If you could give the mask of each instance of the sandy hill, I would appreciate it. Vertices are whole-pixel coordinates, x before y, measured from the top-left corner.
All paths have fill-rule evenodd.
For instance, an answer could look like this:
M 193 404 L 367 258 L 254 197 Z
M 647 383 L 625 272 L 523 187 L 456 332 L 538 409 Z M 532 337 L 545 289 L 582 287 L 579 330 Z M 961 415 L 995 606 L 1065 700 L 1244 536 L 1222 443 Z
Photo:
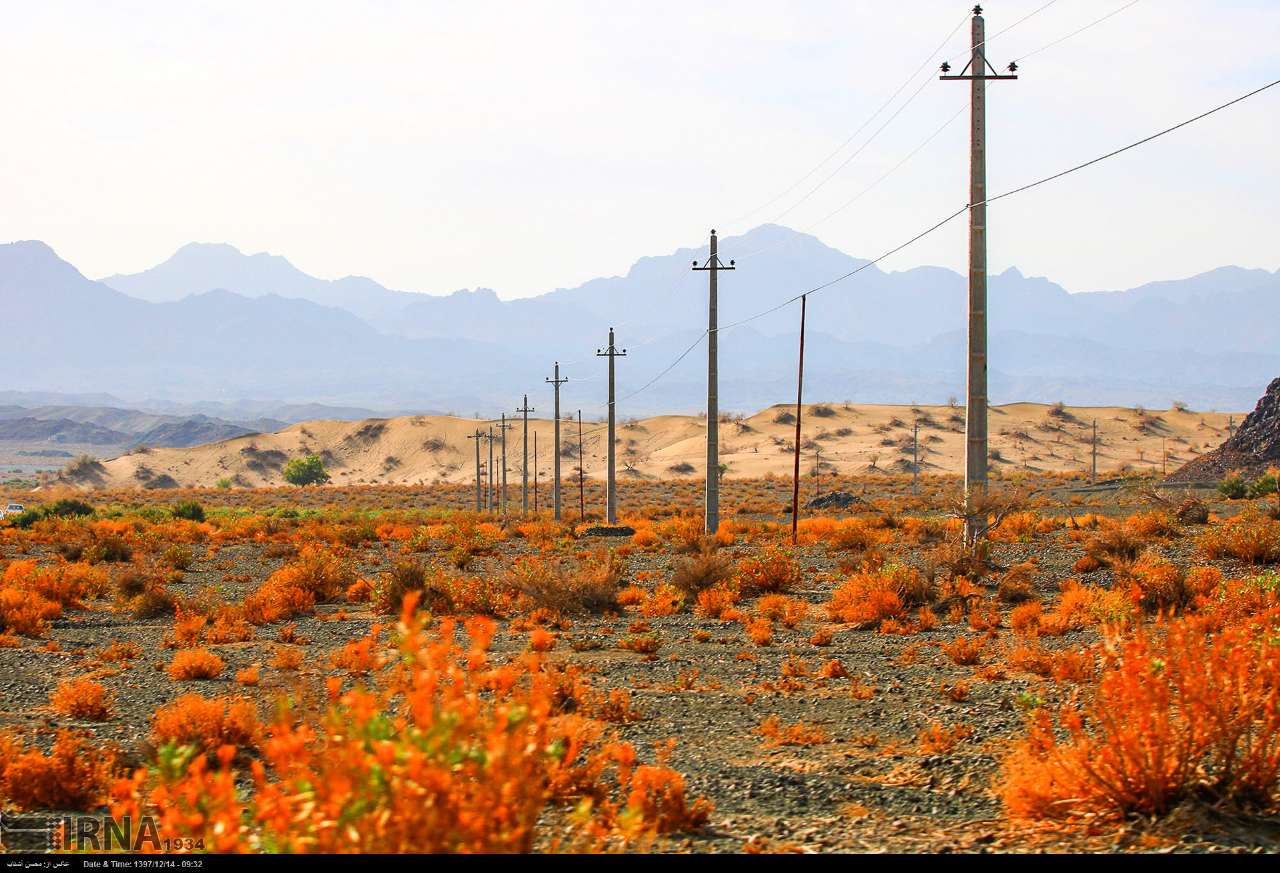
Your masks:
M 500 431 L 492 422 L 441 416 L 416 416 L 351 422 L 323 420 L 300 423 L 274 433 L 248 435 L 197 447 L 144 449 L 103 461 L 101 471 L 80 483 L 84 487 L 210 487 L 225 479 L 242 488 L 283 484 L 281 470 L 290 458 L 311 454 L 322 456 L 335 484 L 423 484 L 474 480 L 476 443 L 467 437 L 494 427 L 494 469 L 501 469 Z M 1099 471 L 1175 469 L 1221 443 L 1240 415 L 1175 409 L 1160 411 L 1114 407 L 1067 407 L 1024 403 L 991 408 L 992 465 L 1003 470 L 1088 471 L 1091 427 L 1096 420 L 1099 439 Z M 801 466 L 808 473 L 820 462 L 825 473 L 910 472 L 912 456 L 912 423 L 919 422 L 920 470 L 930 473 L 960 473 L 963 454 L 963 410 L 946 406 L 914 406 L 818 404 L 805 406 Z M 706 420 L 695 416 L 660 416 L 619 421 L 617 453 L 621 478 L 672 478 L 703 475 Z M 729 416 L 721 426 L 722 460 L 731 476 L 789 475 L 793 465 L 794 407 L 775 406 L 750 416 Z M 539 479 L 546 482 L 552 469 L 553 423 L 545 419 L 529 420 L 530 471 L 536 463 Z M 587 476 L 604 476 L 607 429 L 601 421 L 583 423 L 583 451 Z M 577 474 L 578 425 L 562 424 L 561 449 L 563 475 Z M 517 419 L 507 433 L 507 467 L 510 482 L 519 482 L 523 424 Z M 489 443 L 480 440 L 481 463 L 488 467 Z

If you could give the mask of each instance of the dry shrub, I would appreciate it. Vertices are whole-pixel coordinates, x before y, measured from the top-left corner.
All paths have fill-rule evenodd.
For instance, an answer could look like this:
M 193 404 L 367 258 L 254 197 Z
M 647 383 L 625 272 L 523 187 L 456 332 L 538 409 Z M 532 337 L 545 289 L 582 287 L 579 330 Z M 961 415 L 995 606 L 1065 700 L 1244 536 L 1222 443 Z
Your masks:
M 344 549 L 313 543 L 302 547 L 294 561 L 271 574 L 258 590 L 246 597 L 242 606 L 245 619 L 255 625 L 266 624 L 313 611 L 316 603 L 333 601 L 340 596 L 358 579 Z
M 1037 601 L 1030 601 L 1019 605 L 1010 611 L 1009 620 L 1010 627 L 1017 633 L 1024 635 L 1033 635 L 1038 632 L 1043 610 L 1041 603 Z
M 675 615 L 683 609 L 685 597 L 681 591 L 672 585 L 662 583 L 646 596 L 645 600 L 640 606 L 640 614 L 647 618 Z
M 562 562 L 551 562 L 536 558 L 521 560 L 513 569 L 513 587 L 532 603 L 535 608 L 546 609 L 561 615 L 592 613 L 597 614 L 618 608 L 623 566 L 618 556 L 613 551 L 597 551 L 572 566 Z
M 1280 523 L 1256 511 L 1246 511 L 1233 518 L 1214 525 L 1203 532 L 1197 541 L 1197 545 L 1205 558 L 1212 560 L 1231 558 L 1251 564 L 1268 564 L 1280 562 Z
M 825 606 L 831 620 L 849 623 L 865 628 L 878 625 L 882 619 L 900 617 L 906 609 L 924 605 L 931 602 L 935 593 L 932 587 L 922 575 L 912 568 L 897 564 L 878 566 L 868 564 L 833 591 L 832 599 Z
M 957 724 L 950 727 L 945 727 L 938 722 L 934 722 L 927 728 L 921 731 L 918 737 L 919 750 L 921 754 L 930 755 L 945 754 L 953 750 L 960 741 L 973 735 L 973 727 L 963 724 Z
M 176 652 L 172 661 L 165 670 L 175 681 L 204 680 L 213 679 L 220 675 L 225 666 L 222 659 L 206 649 L 186 649 Z
M 941 650 L 946 655 L 957 665 L 971 665 L 979 663 L 984 645 L 983 639 L 976 637 L 958 637 L 951 642 L 943 645 Z
M 707 618 L 721 619 L 726 611 L 733 607 L 740 599 L 740 594 L 736 589 L 722 585 L 717 586 L 698 592 L 694 611 L 696 615 Z
M 55 711 L 71 718 L 93 721 L 104 721 L 110 718 L 113 695 L 101 683 L 85 678 L 62 681 L 50 696 L 50 704 Z
M 784 726 L 776 715 L 770 715 L 756 728 L 756 732 L 765 738 L 768 746 L 799 746 L 824 744 L 832 742 L 833 738 L 829 732 L 819 725 L 800 722 Z
M 802 570 L 789 549 L 779 544 L 771 544 L 763 549 L 759 556 L 750 556 L 738 562 L 736 575 L 740 589 L 748 596 L 754 593 L 769 593 L 789 591 L 799 585 L 803 577 Z
M 114 752 L 92 746 L 83 738 L 66 731 L 60 731 L 49 753 L 45 755 L 36 749 L 27 750 L 21 740 L 13 736 L 0 735 L 0 802 L 24 810 L 62 810 L 89 811 L 98 807 L 108 795 L 115 758 Z
M 788 628 L 794 628 L 807 614 L 808 604 L 803 601 L 780 594 L 771 594 L 760 598 L 756 605 L 756 611 L 761 617 L 774 621 L 778 621 Z
M 684 780 L 668 767 L 670 745 L 654 765 L 637 764 L 635 750 L 625 743 L 602 743 L 599 724 L 559 712 L 555 704 L 560 683 L 536 654 L 503 664 L 490 664 L 487 647 L 492 635 L 476 622 L 470 646 L 458 643 L 455 622 L 443 621 L 429 635 L 411 597 L 400 619 L 397 669 L 380 672 L 373 687 L 342 692 L 338 678 L 329 680 L 330 705 L 323 716 L 299 716 L 284 708 L 261 745 L 263 761 L 252 768 L 253 792 L 247 797 L 238 789 L 233 750 L 219 750 L 216 763 L 201 755 L 185 767 L 171 766 L 139 773 L 118 788 L 112 811 L 116 817 L 155 814 L 159 831 L 174 838 L 204 839 L 208 851 L 227 852 L 268 845 L 284 853 L 529 851 L 536 845 L 550 804 L 571 801 L 580 811 L 568 820 L 573 845 L 598 848 L 611 839 L 641 839 L 646 835 L 702 826 L 711 811 L 706 801 L 689 801 Z
M 330 662 L 335 668 L 343 670 L 353 676 L 365 675 L 380 669 L 383 664 L 383 659 L 377 649 L 378 641 L 382 628 L 376 624 L 371 627 L 369 634 L 360 639 L 347 644 L 339 651 L 330 655 Z
M 1037 568 L 1032 560 L 1011 566 L 1002 576 L 997 587 L 997 597 L 1001 602 L 1009 604 L 1019 604 L 1034 598 L 1033 585 L 1034 574 Z
M 760 618 L 749 618 L 744 623 L 744 630 L 748 637 L 756 646 L 768 646 L 772 644 L 773 632 L 772 623 L 766 619 Z
M 158 746 L 172 744 L 178 746 L 191 746 L 203 752 L 213 752 L 223 746 L 250 748 L 256 745 L 261 730 L 253 704 L 243 699 L 230 697 L 208 698 L 198 694 L 188 694 L 179 697 L 170 704 L 157 710 L 153 719 L 151 739 Z
M 304 652 L 299 648 L 287 645 L 274 645 L 273 649 L 274 655 L 269 664 L 272 668 L 290 672 L 299 670 L 304 662 Z
M 1273 611 L 1209 636 L 1195 618 L 1171 621 L 1163 637 L 1140 632 L 1107 664 L 1093 697 L 1082 705 L 1067 705 L 1055 720 L 1046 710 L 1037 711 L 1029 726 L 1029 734 L 1005 760 L 1000 792 L 1009 814 L 1021 818 L 1066 818 L 1085 815 L 1163 814 L 1186 798 L 1203 797 L 1215 803 L 1274 810 L 1280 771 L 1280 639 L 1275 636 L 1280 614 Z
M 1130 582 L 1136 587 L 1135 595 L 1142 607 L 1149 611 L 1159 611 L 1181 609 L 1189 604 L 1193 595 L 1192 589 L 1188 586 L 1185 575 L 1180 569 L 1153 550 L 1148 550 L 1122 574 L 1118 573 L 1117 578 Z
M 678 558 L 673 562 L 672 584 L 689 598 L 695 598 L 702 592 L 718 585 L 723 585 L 729 581 L 733 575 L 733 565 L 729 558 L 719 555 L 713 542 L 704 542 L 698 553 L 690 557 Z

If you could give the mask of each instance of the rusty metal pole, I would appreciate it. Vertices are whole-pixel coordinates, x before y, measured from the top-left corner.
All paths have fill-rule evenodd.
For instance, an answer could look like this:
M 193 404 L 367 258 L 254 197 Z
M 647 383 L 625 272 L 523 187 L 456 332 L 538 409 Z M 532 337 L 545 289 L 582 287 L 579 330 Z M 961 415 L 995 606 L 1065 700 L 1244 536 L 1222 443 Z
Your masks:
M 796 429 L 794 449 L 792 520 L 792 537 L 793 545 L 798 545 L 798 526 L 800 475 L 800 467 L 803 376 L 807 295 L 801 295 L 801 310 L 796 409 Z

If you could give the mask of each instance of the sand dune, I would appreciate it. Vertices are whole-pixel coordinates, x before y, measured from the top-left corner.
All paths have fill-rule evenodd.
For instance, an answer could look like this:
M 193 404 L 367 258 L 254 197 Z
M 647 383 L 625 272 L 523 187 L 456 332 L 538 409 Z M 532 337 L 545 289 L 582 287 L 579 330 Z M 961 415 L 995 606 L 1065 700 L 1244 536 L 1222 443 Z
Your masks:
M 475 474 L 475 441 L 467 437 L 493 429 L 495 469 L 501 470 L 500 432 L 492 422 L 458 418 L 415 416 L 354 422 L 323 420 L 300 423 L 275 433 L 250 435 L 192 448 L 143 449 L 102 462 L 106 471 L 82 487 L 210 487 L 225 479 L 237 487 L 282 485 L 281 469 L 289 459 L 310 453 L 322 456 L 335 484 L 471 482 Z M 1098 422 L 1100 473 L 1132 469 L 1160 472 L 1166 451 L 1169 472 L 1223 441 L 1228 434 L 1229 414 L 1177 410 L 1155 411 L 1114 407 L 1052 407 L 1044 404 L 1021 403 L 992 408 L 989 422 L 994 467 L 1005 470 L 1088 471 L 1091 424 Z M 808 474 L 820 460 L 824 473 L 909 472 L 912 456 L 912 421 L 919 421 L 920 470 L 931 473 L 960 473 L 963 455 L 963 410 L 945 406 L 912 406 L 817 404 L 805 406 L 801 468 Z M 623 478 L 673 478 L 704 475 L 706 421 L 698 416 L 670 416 L 620 420 L 617 432 L 618 470 Z M 726 418 L 721 426 L 721 457 L 729 476 L 748 477 L 790 473 L 793 464 L 794 406 L 775 406 L 750 416 Z M 607 432 L 602 421 L 583 422 L 583 450 L 588 477 L 604 476 Z M 538 478 L 548 481 L 552 467 L 553 423 L 545 419 L 529 420 L 530 474 L 534 468 L 533 445 L 536 434 Z M 523 426 L 518 419 L 507 433 L 507 471 L 511 483 L 520 480 Z M 564 423 L 561 436 L 563 475 L 577 474 L 578 424 Z M 488 468 L 489 443 L 480 440 L 481 462 Z

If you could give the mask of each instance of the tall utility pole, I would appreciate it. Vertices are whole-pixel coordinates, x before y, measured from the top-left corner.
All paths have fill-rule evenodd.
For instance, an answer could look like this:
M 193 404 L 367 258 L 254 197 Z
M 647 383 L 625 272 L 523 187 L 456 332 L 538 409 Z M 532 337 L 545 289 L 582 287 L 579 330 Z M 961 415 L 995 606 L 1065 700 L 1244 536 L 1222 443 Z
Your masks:
M 617 525 L 617 503 L 615 457 L 616 406 L 615 401 L 615 358 L 627 355 L 625 348 L 620 351 L 615 348 L 614 328 L 610 326 L 607 349 L 597 351 L 597 356 L 608 356 L 608 421 L 607 434 L 608 446 L 607 450 L 606 523 L 610 525 Z
M 506 420 L 504 411 L 501 415 L 499 428 L 501 432 L 501 462 L 499 502 L 499 512 L 505 516 L 506 512 L 507 492 L 507 441 L 506 434 L 513 426 Z
M 579 475 L 580 505 L 580 520 L 585 520 L 585 459 L 582 424 L 582 414 L 580 409 L 577 413 L 579 443 L 578 443 Z
M 537 461 L 538 457 L 537 444 L 537 434 L 535 429 L 534 438 L 533 454 L 534 462 L 534 492 L 534 509 L 535 515 L 538 511 L 538 476 Z
M 1094 419 L 1092 425 L 1091 452 L 1091 461 L 1090 484 L 1096 483 L 1097 469 L 1097 448 L 1098 444 L 1096 419 Z
M 553 514 L 556 521 L 561 521 L 561 475 L 560 452 L 560 386 L 569 380 L 560 376 L 558 360 L 554 366 L 554 377 L 545 379 L 547 383 L 552 384 L 554 389 L 554 419 L 553 470 L 554 474 L 553 489 Z
M 527 515 L 529 510 L 528 474 L 529 456 L 529 445 L 528 414 L 536 410 L 529 408 L 526 394 L 523 399 L 523 406 L 515 411 L 523 415 L 523 451 L 522 474 L 522 514 Z
M 482 508 L 481 470 L 480 455 L 480 441 L 483 437 L 483 433 L 477 429 L 473 435 L 467 437 L 467 439 L 475 441 L 475 496 L 476 512 L 480 513 Z
M 709 272 L 708 347 L 707 453 L 705 513 L 705 532 L 713 536 L 719 528 L 718 396 L 718 271 L 723 270 L 735 270 L 735 263 L 732 259 L 728 267 L 723 266 L 718 257 L 716 232 L 713 228 L 710 233 L 709 257 L 701 267 L 694 260 L 693 271 L 705 271 Z
M 971 33 L 972 54 L 969 62 L 959 75 L 949 75 L 950 64 L 942 64 L 942 80 L 968 80 L 971 86 L 971 115 L 969 300 L 965 466 L 965 542 L 975 541 L 981 525 L 973 505 L 975 492 L 986 490 L 988 470 L 987 309 L 985 83 L 989 80 L 1015 80 L 1016 64 L 1010 63 L 1008 75 L 998 74 L 985 57 L 985 28 L 981 6 L 974 6 Z
M 798 524 L 799 502 L 801 433 L 804 353 L 807 295 L 801 295 L 801 310 L 798 367 L 796 414 L 796 428 L 794 448 L 793 490 L 792 513 L 792 545 L 798 545 Z

